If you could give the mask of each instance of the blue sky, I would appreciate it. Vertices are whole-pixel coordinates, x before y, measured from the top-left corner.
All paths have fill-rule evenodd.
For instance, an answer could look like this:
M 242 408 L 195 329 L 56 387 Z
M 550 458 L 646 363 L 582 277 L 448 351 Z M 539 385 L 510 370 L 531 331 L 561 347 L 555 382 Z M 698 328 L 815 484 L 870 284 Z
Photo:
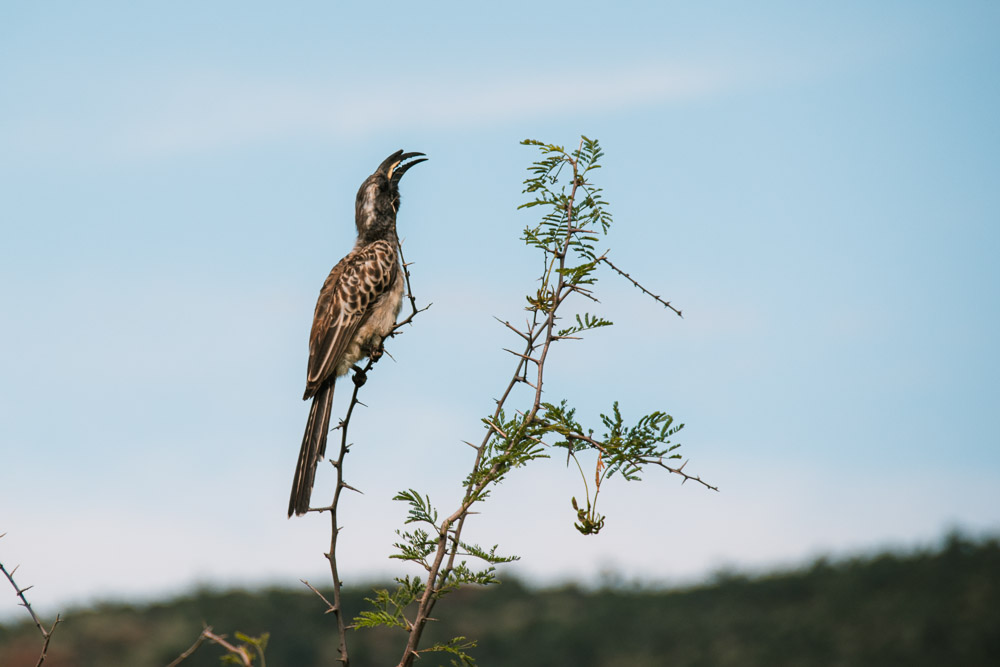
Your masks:
M 757 569 L 875 547 L 927 545 L 952 525 L 983 533 L 1000 529 L 1000 444 L 993 423 L 999 404 L 1000 79 L 999 11 L 993 3 L 842 3 L 832 6 L 659 3 L 507 3 L 480 11 L 461 3 L 379 4 L 379 11 L 306 2 L 279 9 L 263 3 L 13 3 L 0 6 L 0 301 L 0 534 L 0 560 L 17 564 L 44 611 L 95 598 L 160 595 L 199 583 L 244 584 L 325 581 L 326 518 L 284 519 L 287 494 L 307 409 L 301 397 L 313 303 L 326 272 L 352 245 L 354 192 L 379 161 L 398 148 L 426 152 L 431 160 L 406 175 L 399 226 L 419 301 L 434 304 L 390 349 L 365 390 L 368 407 L 354 426 L 348 480 L 366 493 L 346 499 L 342 559 L 348 584 L 398 572 L 386 557 L 405 511 L 390 496 L 414 486 L 445 510 L 458 500 L 471 440 L 509 373 L 509 336 L 492 317 L 515 318 L 537 263 L 516 238 L 531 216 L 515 210 L 531 151 L 517 144 L 526 136 L 571 145 L 581 133 L 600 139 L 607 155 L 600 177 L 617 222 L 607 243 L 614 259 L 683 309 L 685 319 L 672 318 L 613 275 L 601 284 L 602 310 L 617 326 L 558 350 L 549 387 L 593 417 L 619 399 L 628 416 L 663 408 L 687 424 L 682 440 L 691 468 L 721 487 L 717 495 L 654 473 L 641 485 L 610 484 L 602 494 L 608 525 L 599 537 L 582 537 L 571 528 L 575 473 L 555 460 L 511 477 L 471 525 L 471 538 L 524 556 L 511 572 L 543 583 L 597 577 L 608 571 L 648 582 L 688 581 L 724 566 Z M 330 479 L 319 479 L 315 498 L 329 495 Z

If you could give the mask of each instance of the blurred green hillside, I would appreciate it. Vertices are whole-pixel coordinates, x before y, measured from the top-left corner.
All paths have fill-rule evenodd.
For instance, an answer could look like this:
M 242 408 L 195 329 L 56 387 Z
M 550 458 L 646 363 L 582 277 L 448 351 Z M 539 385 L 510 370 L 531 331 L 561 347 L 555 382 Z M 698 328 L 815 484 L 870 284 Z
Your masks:
M 720 574 L 711 583 L 681 590 L 654 590 L 619 587 L 589 591 L 574 586 L 538 591 L 512 581 L 486 589 L 465 590 L 452 594 L 437 607 L 434 639 L 462 635 L 480 640 L 473 654 L 483 667 L 517 665 L 525 667 L 770 666 L 1000 665 L 1000 544 L 996 539 L 975 542 L 953 534 L 934 550 L 901 554 L 890 553 L 835 562 L 819 561 L 806 568 L 752 577 Z M 46 667 L 163 667 L 192 644 L 206 622 L 219 633 L 271 634 L 266 658 L 268 667 L 307 667 L 336 664 L 335 623 L 309 590 L 271 590 L 252 592 L 205 591 L 150 605 L 107 604 L 91 609 L 68 611 L 53 638 Z M 353 667 L 395 665 L 401 651 L 402 634 L 358 630 L 349 635 Z M 41 645 L 35 628 L 25 623 L 0 627 L 0 667 L 34 666 Z M 219 665 L 220 649 L 207 644 L 183 664 L 194 667 Z M 345 608 L 352 614 L 361 609 L 367 589 L 345 590 Z M 427 654 L 419 663 L 425 667 L 449 663 L 443 654 Z

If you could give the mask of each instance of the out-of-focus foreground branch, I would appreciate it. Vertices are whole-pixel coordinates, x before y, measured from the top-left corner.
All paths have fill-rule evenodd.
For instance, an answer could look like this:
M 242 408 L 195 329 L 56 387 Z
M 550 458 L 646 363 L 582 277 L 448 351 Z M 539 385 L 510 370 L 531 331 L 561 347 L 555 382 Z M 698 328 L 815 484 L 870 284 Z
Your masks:
M 33 587 L 31 586 L 20 588 L 13 577 L 19 566 L 15 566 L 12 570 L 8 571 L 1 561 L 0 563 L 0 570 L 14 589 L 16 595 L 20 600 L 19 605 L 27 609 L 35 626 L 39 631 L 42 637 L 42 648 L 38 659 L 36 663 L 36 667 L 42 666 L 45 661 L 51 638 L 56 628 L 62 620 L 59 614 L 56 619 L 50 627 L 46 628 L 35 612 L 28 600 L 25 593 Z M 3 538 L 7 533 L 0 534 L 0 538 Z

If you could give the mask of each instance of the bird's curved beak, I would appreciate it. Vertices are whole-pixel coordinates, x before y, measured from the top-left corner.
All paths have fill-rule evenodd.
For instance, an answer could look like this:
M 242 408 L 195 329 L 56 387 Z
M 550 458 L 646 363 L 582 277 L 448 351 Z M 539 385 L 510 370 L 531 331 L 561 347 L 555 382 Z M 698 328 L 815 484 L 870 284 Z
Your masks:
M 387 158 L 379 167 L 378 171 L 385 173 L 388 180 L 393 183 L 398 183 L 404 173 L 413 166 L 427 160 L 423 153 L 415 152 L 403 153 L 403 151 L 399 150 Z M 409 162 L 404 162 L 414 157 L 421 157 L 421 159 L 413 160 Z

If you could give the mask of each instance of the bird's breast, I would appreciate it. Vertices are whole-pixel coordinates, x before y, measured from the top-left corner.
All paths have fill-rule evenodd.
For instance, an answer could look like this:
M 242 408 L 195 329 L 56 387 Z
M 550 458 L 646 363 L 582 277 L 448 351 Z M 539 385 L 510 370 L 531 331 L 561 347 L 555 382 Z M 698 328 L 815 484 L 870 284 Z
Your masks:
M 397 316 L 401 309 L 405 283 L 402 268 L 396 270 L 396 277 L 391 287 L 378 298 L 373 306 L 371 315 L 362 327 L 359 333 L 364 340 L 371 340 L 377 337 L 379 342 L 386 336 L 396 323 Z
M 337 365 L 336 376 L 345 375 L 355 363 L 369 354 L 372 349 L 377 348 L 394 326 L 401 307 L 405 284 L 402 268 L 399 268 L 393 284 L 372 305 L 370 312 L 360 327 Z

